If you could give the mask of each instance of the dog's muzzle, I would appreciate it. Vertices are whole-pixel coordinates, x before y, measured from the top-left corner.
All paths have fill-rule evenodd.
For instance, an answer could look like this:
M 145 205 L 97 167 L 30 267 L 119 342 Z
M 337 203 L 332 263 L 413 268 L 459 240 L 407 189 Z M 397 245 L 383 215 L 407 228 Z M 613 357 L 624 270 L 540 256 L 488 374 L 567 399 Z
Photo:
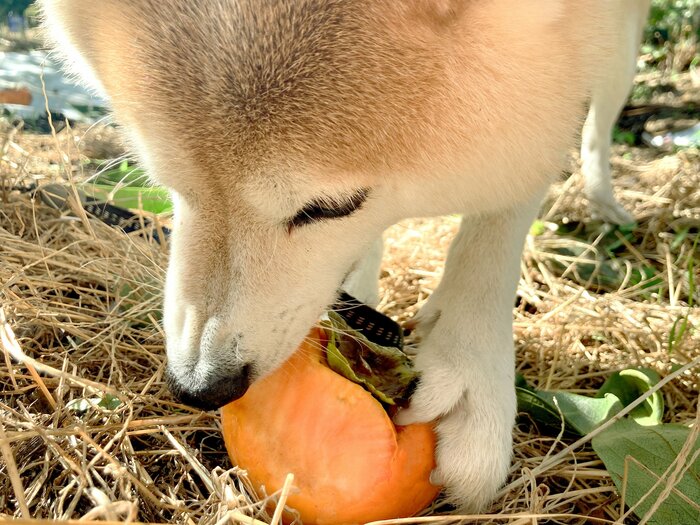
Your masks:
M 210 375 L 204 379 L 200 378 L 194 373 L 183 376 L 173 371 L 169 366 L 166 370 L 166 380 L 169 388 L 175 397 L 183 403 L 190 406 L 204 410 L 215 410 L 243 396 L 252 382 L 251 365 L 244 365 L 232 374 L 230 370 L 226 375 Z

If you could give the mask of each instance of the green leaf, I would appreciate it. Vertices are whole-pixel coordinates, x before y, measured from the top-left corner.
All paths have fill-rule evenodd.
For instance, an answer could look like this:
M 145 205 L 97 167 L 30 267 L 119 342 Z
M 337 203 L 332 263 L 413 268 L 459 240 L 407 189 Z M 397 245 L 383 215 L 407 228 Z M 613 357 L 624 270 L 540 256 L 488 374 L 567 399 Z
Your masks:
M 81 189 L 88 195 L 100 201 L 108 202 L 120 207 L 130 209 L 141 209 L 157 214 L 172 211 L 169 191 L 162 187 L 151 184 L 146 173 L 143 169 L 136 167 L 125 160 L 120 163 L 117 167 L 103 171 L 91 182 L 81 185 Z
M 635 514 L 641 518 L 650 510 L 666 487 L 665 481 L 661 481 L 648 497 L 644 497 L 658 479 L 668 480 L 668 474 L 664 476 L 664 472 L 677 460 L 692 430 L 680 425 L 669 424 L 645 427 L 630 419 L 624 419 L 615 423 L 592 440 L 592 447 L 604 463 L 619 491 L 625 494 L 626 505 L 634 508 Z M 651 525 L 697 525 L 700 521 L 700 458 L 696 455 L 700 444 L 697 439 L 684 459 L 689 469 L 678 480 L 667 498 L 661 504 L 647 523 Z
M 336 312 L 328 312 L 329 320 L 323 323 L 328 339 L 326 354 L 329 367 L 346 378 L 361 385 L 369 391 L 380 401 L 388 405 L 406 406 L 418 380 L 418 372 L 414 370 L 410 358 L 399 348 L 380 346 L 369 341 L 360 333 L 350 328 L 344 320 Z
M 668 352 L 671 353 L 675 350 L 676 344 L 682 340 L 686 332 L 692 331 L 694 327 L 689 318 L 690 310 L 694 305 L 696 289 L 694 265 L 695 267 L 695 254 L 700 237 L 696 237 L 690 253 L 688 257 L 687 269 L 688 273 L 688 308 L 684 315 L 677 318 L 674 322 L 669 332 L 668 341 Z
M 375 387 L 372 383 L 363 378 L 360 378 L 354 371 L 349 361 L 341 352 L 338 347 L 335 333 L 329 334 L 329 341 L 326 350 L 326 356 L 329 367 L 336 372 L 352 382 L 360 384 L 368 390 L 382 402 L 391 405 L 395 404 L 393 400 L 387 396 L 380 390 Z
M 532 224 L 530 228 L 530 235 L 535 236 L 539 236 L 543 234 L 548 230 L 544 222 L 540 220 L 535 220 Z
M 518 387 L 523 388 L 529 391 L 534 392 L 533 388 L 529 386 L 525 378 L 522 374 L 518 373 L 516 373 L 515 380 L 515 386 Z
M 571 246 L 573 247 L 559 248 L 555 250 L 558 254 L 571 259 L 571 262 L 562 262 L 556 261 L 555 263 L 562 271 L 566 271 L 579 282 L 584 283 L 590 282 L 599 286 L 605 286 L 609 288 L 618 288 L 624 277 L 625 271 L 615 259 L 594 258 L 592 253 L 582 246 Z
M 557 433 L 561 428 L 563 419 L 567 431 L 584 436 L 605 422 L 649 390 L 659 381 L 660 377 L 654 370 L 641 368 L 624 370 L 611 375 L 594 397 L 590 397 L 567 392 L 538 390 L 532 388 L 521 378 L 517 381 L 516 392 L 519 411 L 529 413 L 536 422 Z M 664 404 L 662 395 L 657 391 L 648 398 L 642 404 L 631 411 L 629 416 L 643 425 L 655 425 L 660 423 L 663 415 Z
M 635 245 L 642 241 L 642 232 L 636 223 L 615 226 L 594 221 L 586 223 L 572 221 L 566 224 L 560 224 L 556 232 L 562 236 L 582 241 L 583 243 L 570 244 L 565 247 L 553 248 L 553 252 L 564 257 L 556 258 L 550 262 L 556 271 L 565 273 L 566 277 L 573 279 L 585 286 L 594 288 L 598 287 L 610 290 L 617 290 L 623 283 L 627 286 L 638 286 L 644 289 L 644 297 L 651 298 L 653 293 L 659 293 L 663 290 L 664 280 L 660 272 L 652 266 L 643 264 L 635 260 L 629 260 L 628 245 Z M 591 246 L 597 247 L 594 251 Z
M 559 432 L 562 427 L 562 417 L 565 430 L 581 436 L 585 435 L 606 421 L 622 409 L 623 405 L 617 397 L 611 394 L 600 398 L 594 398 L 566 392 L 533 390 L 528 387 L 518 386 L 515 391 L 518 404 L 518 411 L 528 413 L 535 422 L 554 432 Z
M 558 433 L 562 427 L 562 420 L 559 413 L 556 408 L 539 396 L 537 391 L 528 386 L 516 386 L 516 390 L 517 408 L 519 413 L 525 413 L 529 415 L 535 423 L 554 433 Z
M 120 399 L 110 394 L 106 393 L 99 402 L 98 405 L 100 407 L 110 411 L 116 410 L 122 403 Z
M 678 231 L 675 235 L 671 244 L 670 249 L 674 252 L 678 250 L 683 243 L 687 237 L 690 231 L 690 227 L 684 227 Z
M 604 249 L 610 258 L 614 258 L 616 253 L 617 252 L 625 248 L 625 241 L 634 244 L 634 231 L 636 227 L 636 223 L 632 223 L 630 224 L 617 226 L 609 231 L 600 242 L 601 247 Z
M 676 319 L 673 323 L 669 332 L 668 341 L 668 350 L 669 354 L 673 353 L 676 348 L 676 343 L 682 340 L 687 331 L 689 327 L 688 316 L 681 316 Z
M 66 404 L 66 408 L 80 414 L 86 413 L 91 408 L 96 408 L 111 412 L 117 409 L 122 403 L 120 399 L 110 394 L 106 393 L 101 397 L 98 396 L 89 398 L 77 398 L 72 400 Z
M 636 136 L 634 132 L 625 130 L 621 130 L 619 127 L 615 126 L 613 130 L 612 137 L 614 142 L 620 144 L 624 144 L 632 146 L 636 144 Z
M 633 268 L 631 274 L 629 281 L 629 285 L 635 286 L 636 285 L 641 284 L 642 288 L 647 289 L 653 289 L 650 291 L 659 291 L 663 281 L 656 269 L 647 265 L 645 265 L 638 268 Z
M 553 407 L 558 407 L 568 427 L 581 436 L 586 435 L 621 410 L 623 406 L 618 397 L 612 394 L 607 394 L 602 397 L 594 398 L 566 392 L 539 391 L 538 396 Z
M 597 397 L 602 397 L 611 394 L 617 397 L 625 407 L 651 389 L 661 378 L 656 371 L 646 368 L 638 368 L 636 369 L 628 369 L 612 374 L 606 381 L 597 393 Z M 656 425 L 661 423 L 664 409 L 664 402 L 662 394 L 658 391 L 646 399 L 642 404 L 631 411 L 629 417 L 636 420 L 640 425 Z
M 97 184 L 118 185 L 116 184 L 126 185 L 134 187 L 148 187 L 149 183 L 147 175 L 143 169 L 134 166 L 130 164 L 126 160 L 121 162 L 118 167 L 106 170 L 100 172 L 95 181 Z
M 163 187 L 120 186 L 92 183 L 88 183 L 81 185 L 81 189 L 87 195 L 101 201 L 108 202 L 117 206 L 128 209 L 142 209 L 149 212 L 157 214 L 171 211 L 172 207 L 169 191 Z

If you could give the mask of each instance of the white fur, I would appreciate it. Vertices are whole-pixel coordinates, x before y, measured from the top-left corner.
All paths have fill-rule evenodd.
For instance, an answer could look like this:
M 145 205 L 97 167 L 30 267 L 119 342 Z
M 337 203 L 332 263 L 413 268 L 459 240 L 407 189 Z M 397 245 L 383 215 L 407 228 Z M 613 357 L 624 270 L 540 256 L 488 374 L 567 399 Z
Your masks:
M 528 228 L 535 217 L 542 193 L 516 208 L 479 216 L 465 216 L 458 234 L 450 247 L 443 279 L 420 313 L 418 326 L 421 342 L 415 364 L 421 372 L 421 381 L 408 409 L 400 413 L 397 419 L 402 424 L 438 420 L 439 443 L 437 457 L 436 481 L 448 487 L 450 496 L 467 510 L 482 507 L 488 503 L 506 475 L 511 457 L 511 434 L 516 408 L 514 388 L 514 354 L 512 334 L 512 305 L 519 277 L 520 255 Z
M 582 132 L 581 156 L 586 195 L 589 201 L 593 215 L 612 223 L 619 224 L 631 223 L 635 220 L 619 203 L 614 197 L 610 165 L 610 152 L 613 127 L 628 97 L 636 70 L 636 62 L 643 28 L 645 24 L 651 0 L 618 0 L 623 6 L 625 16 L 618 21 L 620 30 L 616 33 L 615 52 L 607 56 L 600 68 L 607 73 L 601 76 L 593 87 L 590 109 Z
M 381 238 L 373 243 L 366 254 L 361 259 L 355 263 L 350 273 L 346 278 L 343 284 L 342 288 L 356 298 L 368 305 L 375 307 L 379 304 L 379 286 L 378 288 L 380 270 L 383 252 L 383 242 Z
M 236 46 L 238 35 L 225 32 L 238 18 L 219 23 L 230 7 L 256 8 L 249 0 L 217 0 L 206 4 L 219 15 L 191 23 L 205 11 L 170 0 L 160 19 L 152 1 L 42 0 L 54 42 L 90 84 L 106 91 L 152 177 L 172 189 L 176 205 L 164 318 L 169 365 L 176 375 L 199 387 L 251 364 L 257 378 L 272 371 L 291 354 L 341 285 L 364 300 L 376 305 L 382 230 L 400 218 L 463 212 L 464 222 L 449 252 L 444 279 L 418 317 L 422 340 L 415 361 L 423 376 L 409 408 L 397 416 L 400 423 L 438 419 L 437 467 L 434 476 L 463 511 L 484 509 L 506 477 L 511 455 L 511 431 L 515 415 L 512 304 L 518 280 L 520 250 L 540 200 L 572 144 L 590 78 L 597 72 L 603 80 L 595 86 L 582 152 L 588 196 L 608 220 L 625 223 L 629 218 L 613 198 L 608 161 L 610 129 L 629 88 L 640 26 L 649 1 L 497 0 L 486 2 L 431 0 L 365 4 L 387 18 L 357 16 L 363 30 L 383 36 L 364 40 L 365 51 L 338 44 L 341 32 L 326 42 L 317 25 L 310 28 L 308 64 L 301 74 L 286 79 L 288 67 L 254 54 L 268 48 L 246 40 L 249 61 L 231 65 L 224 41 Z M 284 228 L 285 221 L 313 199 L 338 198 L 364 187 L 372 188 L 366 203 L 354 215 L 293 229 Z M 234 87 L 239 91 L 230 108 L 203 129 L 171 118 L 168 109 L 185 101 L 195 120 L 208 118 Z M 617 18 L 620 57 L 603 60 L 596 39 L 605 36 L 610 18 Z M 400 62 L 376 41 L 387 38 L 430 69 L 436 61 L 441 77 L 410 69 L 414 60 Z M 375 99 L 355 100 L 356 89 L 377 79 L 363 76 L 368 55 L 382 65 Z M 315 44 L 332 59 L 340 52 L 342 74 L 329 84 L 322 64 L 314 63 Z M 272 102 L 280 113 L 267 115 L 257 103 L 270 92 L 253 88 L 264 80 L 271 90 L 288 85 L 294 87 Z M 272 30 L 293 11 L 294 3 L 264 2 Z M 341 101 L 319 117 L 302 97 L 286 102 L 302 91 L 315 95 L 316 107 L 334 97 Z M 210 97 L 191 96 L 178 75 L 188 73 L 211 90 Z M 260 38 L 282 55 L 296 44 L 260 31 Z M 281 121 L 283 138 L 265 142 L 272 134 L 265 124 Z M 256 77 L 255 60 L 272 64 L 268 77 Z M 312 86 L 302 82 L 317 67 L 325 73 Z M 151 61 L 161 53 L 183 70 Z M 318 1 L 297 19 L 303 21 L 325 2 Z M 248 121 L 258 126 L 256 135 L 246 136 Z M 231 131 L 240 113 L 244 125 Z M 255 12 L 250 24 L 266 20 Z M 165 37 L 153 42 L 161 28 Z M 351 6 L 335 0 L 326 4 Z

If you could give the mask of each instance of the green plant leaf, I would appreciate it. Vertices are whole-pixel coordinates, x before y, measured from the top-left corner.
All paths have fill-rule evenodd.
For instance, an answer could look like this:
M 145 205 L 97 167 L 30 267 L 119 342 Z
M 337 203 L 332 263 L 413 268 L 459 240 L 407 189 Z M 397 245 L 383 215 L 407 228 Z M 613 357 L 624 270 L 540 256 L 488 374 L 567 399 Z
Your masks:
M 612 394 L 607 394 L 602 397 L 593 398 L 576 394 L 564 392 L 540 391 L 536 394 L 551 406 L 558 407 L 568 427 L 581 436 L 586 435 L 621 410 L 623 406 L 619 398 Z
M 330 368 L 347 379 L 363 386 L 382 402 L 391 405 L 395 404 L 393 400 L 387 396 L 380 390 L 375 387 L 372 383 L 358 377 L 354 371 L 349 361 L 340 351 L 337 344 L 335 335 L 330 335 L 328 344 L 326 350 L 326 357 Z
M 675 320 L 669 332 L 668 341 L 668 352 L 673 353 L 676 347 L 677 343 L 681 342 L 686 333 L 693 330 L 694 326 L 689 319 L 690 309 L 694 306 L 695 302 L 696 283 L 695 282 L 695 254 L 700 237 L 696 237 L 689 255 L 687 264 L 688 280 L 688 308 L 685 313 Z
M 584 436 L 605 422 L 654 386 L 661 379 L 654 370 L 641 368 L 624 370 L 611 375 L 594 397 L 590 397 L 567 392 L 539 390 L 529 387 L 521 376 L 516 383 L 516 394 L 519 411 L 528 413 L 538 423 L 553 431 L 560 431 L 563 419 L 567 431 Z M 629 416 L 643 425 L 655 425 L 661 423 L 664 407 L 663 397 L 659 392 L 655 392 L 640 405 L 631 411 Z
M 535 220 L 532 224 L 530 228 L 530 235 L 535 236 L 539 236 L 544 234 L 548 230 L 544 222 L 540 220 Z
M 619 491 L 625 494 L 626 505 L 634 508 L 635 514 L 641 518 L 652 508 L 667 484 L 663 480 L 645 499 L 644 496 L 659 478 L 668 479 L 668 475 L 664 476 L 664 473 L 678 458 L 692 430 L 680 425 L 669 424 L 645 427 L 630 419 L 624 419 L 615 423 L 592 440 L 592 447 L 604 463 Z M 680 477 L 668 496 L 661 504 L 647 523 L 651 525 L 697 525 L 700 521 L 700 458 L 697 454 L 700 444 L 696 439 L 685 459 L 688 470 Z
M 615 373 L 610 376 L 596 394 L 597 397 L 603 397 L 611 394 L 617 397 L 625 407 L 651 389 L 661 378 L 655 370 L 644 368 L 623 370 Z M 629 417 L 635 420 L 641 425 L 656 425 L 661 423 L 664 409 L 664 402 L 662 394 L 658 391 L 646 399 L 642 404 L 631 411 Z
M 143 169 L 136 167 L 125 160 L 120 163 L 117 167 L 101 171 L 94 180 L 80 186 L 85 194 L 98 200 L 110 203 L 123 208 L 132 209 L 141 209 L 157 214 L 172 211 L 169 191 L 163 187 L 152 185 Z
M 110 411 L 116 410 L 122 403 L 120 399 L 108 393 L 106 393 L 99 402 L 98 406 Z
M 528 386 L 516 386 L 516 395 L 518 412 L 528 414 L 534 422 L 554 433 L 558 433 L 562 427 L 562 421 L 560 415 L 555 406 L 552 406 L 550 403 L 539 397 L 538 392 Z
M 122 161 L 118 167 L 101 171 L 94 182 L 99 184 L 114 185 L 120 184 L 135 187 L 149 187 L 149 180 L 144 170 L 128 163 L 128 161 Z
M 674 236 L 673 240 L 671 243 L 670 249 L 674 252 L 678 250 L 688 236 L 690 232 L 690 227 L 684 227 L 677 232 Z
M 100 201 L 107 202 L 126 209 L 142 209 L 149 212 L 157 214 L 172 211 L 172 206 L 168 190 L 164 188 L 155 186 L 151 187 L 131 186 L 115 186 L 103 184 L 91 183 L 81 185 L 81 190 L 87 195 Z
M 626 144 L 631 146 L 635 145 L 636 141 L 636 136 L 634 132 L 626 130 L 622 130 L 616 125 L 613 130 L 612 137 L 614 142 L 620 144 Z
M 518 411 L 528 413 L 535 422 L 553 432 L 559 432 L 562 427 L 562 417 L 565 430 L 580 436 L 584 436 L 621 410 L 623 406 L 619 399 L 611 394 L 598 398 L 584 396 L 567 392 L 535 390 L 520 386 L 515 388 L 518 405 Z
M 411 359 L 399 348 L 380 346 L 369 341 L 360 333 L 350 328 L 344 320 L 336 312 L 328 311 L 329 321 L 322 322 L 328 338 L 326 354 L 329 367 L 346 378 L 361 385 L 369 391 L 380 401 L 388 405 L 406 406 L 418 380 L 418 372 L 413 368 Z
M 629 281 L 629 285 L 635 286 L 641 284 L 642 288 L 658 292 L 663 284 L 663 280 L 655 268 L 645 265 L 638 268 L 633 268 L 631 274 Z
M 117 409 L 122 403 L 120 399 L 110 394 L 106 393 L 102 397 L 98 396 L 89 398 L 77 398 L 70 401 L 66 404 L 66 408 L 80 414 L 85 413 L 92 408 L 97 408 L 102 410 L 111 412 Z

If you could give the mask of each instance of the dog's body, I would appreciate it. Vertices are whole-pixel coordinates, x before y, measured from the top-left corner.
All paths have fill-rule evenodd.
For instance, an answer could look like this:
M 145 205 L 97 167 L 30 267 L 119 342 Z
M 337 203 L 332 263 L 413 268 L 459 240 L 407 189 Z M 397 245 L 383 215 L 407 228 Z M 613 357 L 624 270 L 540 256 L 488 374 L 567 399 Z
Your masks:
M 115 112 L 152 177 L 173 190 L 176 223 L 166 289 L 165 322 L 170 380 L 180 398 L 201 407 L 216 407 L 242 394 L 251 382 L 274 369 L 290 355 L 342 285 L 367 302 L 376 300 L 382 229 L 406 216 L 464 213 L 462 228 L 450 249 L 444 279 L 420 315 L 421 344 L 415 361 L 423 376 L 409 408 L 398 416 L 401 423 L 439 419 L 436 479 L 463 509 L 479 509 L 491 500 L 508 472 L 515 407 L 511 306 L 519 275 L 519 257 L 526 233 L 550 181 L 558 175 L 580 126 L 589 92 L 595 94 L 582 148 L 588 195 L 607 218 L 620 222 L 628 219 L 612 196 L 607 155 L 610 129 L 629 90 L 641 25 L 650 0 L 413 0 L 382 2 L 367 0 L 213 0 L 197 4 L 175 0 L 43 0 L 49 34 L 70 65 L 87 82 L 110 97 Z

